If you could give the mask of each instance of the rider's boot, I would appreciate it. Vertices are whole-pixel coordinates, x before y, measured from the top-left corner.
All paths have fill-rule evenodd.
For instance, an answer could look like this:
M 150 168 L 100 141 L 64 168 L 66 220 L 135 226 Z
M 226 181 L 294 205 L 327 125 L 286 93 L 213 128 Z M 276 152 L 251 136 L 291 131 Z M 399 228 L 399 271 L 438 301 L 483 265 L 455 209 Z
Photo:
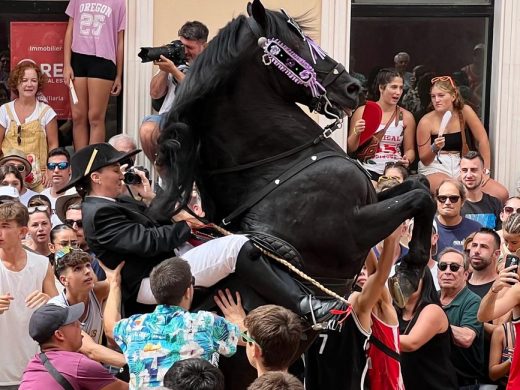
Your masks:
M 237 258 L 235 273 L 240 279 L 244 281 L 259 294 L 272 303 L 285 307 L 315 324 L 326 322 L 334 315 L 329 312 L 333 309 L 340 309 L 344 308 L 344 304 L 338 300 L 334 299 L 321 300 L 313 297 L 308 289 L 291 277 L 289 273 L 272 265 L 249 240 L 242 247 Z

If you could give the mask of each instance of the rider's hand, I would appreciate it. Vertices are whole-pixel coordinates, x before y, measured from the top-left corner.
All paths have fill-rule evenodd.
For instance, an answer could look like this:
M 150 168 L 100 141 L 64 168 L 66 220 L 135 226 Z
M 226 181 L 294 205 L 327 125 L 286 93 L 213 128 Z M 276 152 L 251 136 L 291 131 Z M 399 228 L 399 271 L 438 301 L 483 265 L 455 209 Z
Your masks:
M 184 210 L 181 210 L 171 218 L 175 222 L 185 221 L 191 229 L 200 229 L 206 226 L 205 224 L 198 219 L 192 216 L 191 214 Z
M 218 295 L 213 296 L 216 303 L 221 310 L 225 318 L 229 321 L 236 324 L 242 328 L 243 326 L 243 321 L 246 316 L 245 312 L 241 304 L 241 299 L 240 294 L 236 291 L 236 303 L 234 298 L 229 289 L 225 289 L 225 293 L 221 290 L 218 291 Z

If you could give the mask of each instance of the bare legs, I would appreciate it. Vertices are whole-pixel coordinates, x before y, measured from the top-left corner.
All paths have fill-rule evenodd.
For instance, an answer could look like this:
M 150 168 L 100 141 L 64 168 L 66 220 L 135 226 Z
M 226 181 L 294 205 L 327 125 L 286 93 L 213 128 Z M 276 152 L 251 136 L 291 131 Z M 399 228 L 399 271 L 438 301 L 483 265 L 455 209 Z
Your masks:
M 159 135 L 159 123 L 152 121 L 143 122 L 139 130 L 139 135 L 142 149 L 148 159 L 149 159 L 153 164 L 156 158 L 157 148 L 157 142 Z
M 73 135 L 74 147 L 76 151 L 84 147 L 89 144 L 97 143 L 105 141 L 105 118 L 113 82 L 114 81 L 94 78 L 75 77 L 74 84 L 79 101 L 77 105 L 72 105 L 73 129 Z

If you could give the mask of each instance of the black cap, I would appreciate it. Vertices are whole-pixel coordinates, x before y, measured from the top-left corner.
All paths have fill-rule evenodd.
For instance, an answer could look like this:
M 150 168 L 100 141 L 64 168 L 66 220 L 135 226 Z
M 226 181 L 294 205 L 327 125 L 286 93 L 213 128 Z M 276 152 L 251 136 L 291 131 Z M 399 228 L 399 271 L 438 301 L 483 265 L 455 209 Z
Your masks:
M 82 302 L 69 306 L 59 306 L 52 303 L 48 303 L 37 309 L 32 315 L 29 322 L 29 333 L 32 338 L 40 344 L 47 342 L 60 327 L 70 324 L 78 320 L 83 315 L 84 309 L 84 303 Z
M 57 193 L 62 193 L 71 188 L 79 184 L 92 173 L 104 167 L 120 162 L 128 157 L 132 156 L 142 151 L 139 149 L 126 153 L 117 151 L 113 146 L 107 143 L 99 143 L 97 144 L 89 145 L 83 148 L 74 154 L 71 159 L 72 174 L 69 182 L 64 187 L 57 191 Z

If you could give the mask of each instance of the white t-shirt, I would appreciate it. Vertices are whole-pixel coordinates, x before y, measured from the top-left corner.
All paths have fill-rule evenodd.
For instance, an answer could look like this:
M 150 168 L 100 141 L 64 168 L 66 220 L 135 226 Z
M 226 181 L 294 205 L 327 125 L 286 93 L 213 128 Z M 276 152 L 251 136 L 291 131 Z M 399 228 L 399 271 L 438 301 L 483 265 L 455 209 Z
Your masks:
M 159 115 L 169 112 L 173 104 L 175 96 L 175 92 L 178 82 L 173 78 L 172 74 L 168 74 L 168 87 L 166 95 L 160 110 Z M 186 74 L 189 66 L 184 65 L 180 65 L 178 68 L 185 74 Z
M 16 114 L 14 106 L 14 100 L 5 104 L 0 107 L 0 126 L 4 127 L 7 133 L 9 130 L 10 123 L 11 121 L 7 113 L 6 106 L 9 105 L 9 108 L 17 124 L 22 124 Z M 41 113 L 48 105 L 42 102 L 37 101 L 35 109 L 31 115 L 27 117 L 25 123 L 35 120 L 39 118 Z M 51 122 L 51 120 L 55 118 L 57 114 L 52 108 L 49 108 L 43 117 L 42 116 L 40 123 L 45 131 L 45 126 Z
M 53 227 L 60 224 L 64 223 L 64 221 L 61 221 L 58 217 L 55 212 L 56 202 L 57 200 L 60 196 L 69 195 L 75 194 L 76 192 L 75 188 L 71 188 L 61 195 L 57 197 L 52 196 L 50 187 L 48 187 L 41 191 L 40 194 L 45 196 L 50 199 L 52 211 L 53 213 L 51 217 L 51 222 Z
M 0 364 L 0 386 L 10 386 L 19 384 L 24 370 L 29 361 L 39 350 L 39 346 L 29 335 L 28 327 L 30 318 L 35 309 L 26 308 L 25 298 L 35 290 L 41 291 L 49 264 L 48 258 L 25 250 L 27 258 L 27 265 L 19 272 L 9 271 L 0 260 L 0 291 L 2 295 L 8 293 L 15 298 L 10 303 L 10 309 L 0 315 L 0 337 L 1 343 Z
M 20 202 L 24 205 L 27 206 L 28 203 L 30 198 L 35 195 L 38 195 L 38 193 L 32 190 L 27 188 L 25 193 L 19 197 Z

